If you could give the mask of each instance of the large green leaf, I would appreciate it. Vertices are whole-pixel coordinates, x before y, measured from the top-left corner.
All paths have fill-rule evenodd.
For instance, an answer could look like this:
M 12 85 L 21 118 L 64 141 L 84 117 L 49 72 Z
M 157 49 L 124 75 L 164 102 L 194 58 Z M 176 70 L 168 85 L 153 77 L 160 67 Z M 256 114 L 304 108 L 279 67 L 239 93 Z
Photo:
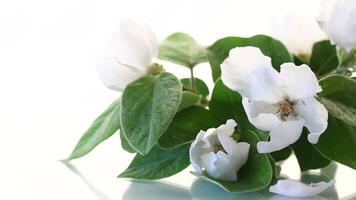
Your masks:
M 125 136 L 121 130 L 120 133 L 121 146 L 124 150 L 130 153 L 136 153 L 136 150 L 130 145 L 128 141 L 125 137 Z
M 200 94 L 205 97 L 209 95 L 209 89 L 208 87 L 203 80 L 196 78 L 194 78 L 195 83 L 196 87 L 196 93 Z M 181 79 L 181 82 L 184 90 L 188 90 L 192 91 L 192 80 L 189 78 L 183 78 L 185 79 Z
M 205 47 L 200 45 L 190 36 L 184 33 L 174 33 L 166 38 L 165 40 L 160 43 L 158 54 L 158 58 L 164 60 L 170 61 L 177 64 L 192 68 L 199 63 L 206 62 L 207 60 Z
M 315 146 L 319 151 L 321 153 L 326 157 L 331 160 L 333 160 L 350 167 L 356 170 L 356 127 L 348 124 L 330 115 L 329 114 L 328 126 L 327 130 L 322 134 L 318 142 Z
M 144 156 L 137 154 L 136 156 L 129 166 L 124 172 L 119 175 L 119 177 L 124 178 L 131 178 L 148 180 L 159 179 L 171 176 L 183 170 L 190 165 L 189 156 L 189 150 L 190 144 L 188 143 L 176 147 L 172 149 L 162 149 L 158 146 L 155 146 L 148 154 Z
M 211 112 L 201 107 L 195 106 L 182 110 L 181 112 L 177 113 L 169 127 L 162 137 L 158 140 L 161 147 L 167 148 L 171 148 L 181 144 L 189 141 L 193 141 L 200 130 L 206 130 L 213 127 L 220 125 L 217 120 Z
M 223 82 L 219 79 L 215 84 L 213 91 L 211 100 L 209 103 L 209 107 L 212 113 L 219 119 L 221 123 L 225 123 L 229 119 L 233 119 L 237 122 L 240 132 L 245 131 L 250 129 L 254 129 L 253 125 L 249 123 L 247 116 L 242 105 L 242 98 L 239 93 L 231 90 L 223 84 Z
M 356 81 L 340 75 L 334 75 L 325 78 L 320 81 L 320 84 L 323 89 L 323 91 L 318 95 L 322 98 L 319 98 L 320 102 L 324 104 L 330 114 L 337 118 L 342 120 L 347 123 L 351 125 L 356 126 Z
M 209 62 L 211 66 L 213 75 L 213 80 L 215 81 L 219 78 L 221 74 L 220 65 L 228 56 L 230 50 L 236 47 L 254 46 L 260 48 L 264 55 L 272 58 L 272 64 L 275 69 L 279 70 L 281 64 L 288 62 L 292 62 L 292 59 L 288 51 L 284 45 L 279 41 L 268 36 L 262 35 L 257 35 L 249 38 L 233 37 L 227 37 L 219 40 L 212 45 L 208 49 L 208 56 Z
M 116 100 L 95 120 L 87 131 L 83 135 L 78 142 L 71 154 L 66 160 L 68 161 L 74 159 L 79 158 L 87 154 L 93 150 L 99 144 L 107 139 L 115 133 L 120 127 L 120 120 L 121 100 Z
M 334 70 L 338 67 L 338 63 L 339 64 L 336 50 L 336 46 L 331 44 L 329 40 L 326 40 L 315 43 L 313 46 L 312 53 L 310 60 L 310 66 L 314 73 L 315 73 L 319 76 L 325 75 L 326 74 Z
M 122 97 L 121 126 L 121 130 L 132 147 L 138 152 L 143 155 L 147 154 L 157 142 L 159 138 L 167 129 L 180 104 L 182 93 L 182 88 L 179 80 L 172 74 L 165 72 L 155 76 L 149 75 L 143 77 L 128 85 L 124 91 Z
M 251 145 L 250 149 L 249 156 L 247 163 L 242 167 L 238 173 L 237 182 L 219 181 L 215 180 L 210 177 L 204 172 L 203 174 L 193 173 L 195 175 L 218 185 L 230 192 L 249 192 L 261 190 L 267 187 L 271 183 L 273 176 L 274 170 L 274 166 L 272 166 L 274 162 L 270 162 L 268 154 L 261 154 L 257 152 L 256 144 L 259 140 L 256 134 L 252 131 L 248 131 L 241 135 L 241 141 L 247 142 Z
M 292 149 L 293 149 L 299 164 L 301 171 L 303 171 L 322 168 L 328 165 L 331 161 L 326 158 L 318 152 L 312 144 L 308 142 L 307 137 L 308 132 L 305 128 L 300 138 L 297 142 L 292 145 Z

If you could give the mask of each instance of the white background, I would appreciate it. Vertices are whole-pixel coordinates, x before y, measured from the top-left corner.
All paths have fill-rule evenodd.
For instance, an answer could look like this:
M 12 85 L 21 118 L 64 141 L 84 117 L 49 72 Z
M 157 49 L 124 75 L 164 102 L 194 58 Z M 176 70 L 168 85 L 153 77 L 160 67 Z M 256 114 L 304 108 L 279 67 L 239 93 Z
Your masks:
M 309 0 L 244 0 L 177 0 L 173 1 L 165 0 L 110 0 L 0 0 L 0 7 L 0 199 L 31 199 L 41 200 L 64 199 L 99 199 L 82 181 L 57 160 L 67 157 L 78 139 L 90 124 L 119 94 L 104 87 L 98 78 L 93 63 L 93 59 L 96 48 L 115 25 L 118 19 L 124 16 L 132 16 L 144 18 L 152 26 L 160 40 L 174 32 L 181 31 L 191 34 L 202 44 L 208 45 L 221 37 L 230 35 L 249 36 L 262 33 L 275 35 L 288 42 L 290 50 L 306 49 L 311 46 L 303 43 L 324 37 L 313 21 L 320 2 Z M 121 199 L 129 185 L 127 181 L 118 180 L 116 176 L 128 165 L 132 156 L 121 150 L 119 137 L 116 135 L 92 152 L 89 156 L 74 162 L 86 178 L 110 199 Z M 195 179 L 188 174 L 189 169 L 180 175 L 173 177 L 168 181 L 180 183 L 184 189 L 162 185 L 153 188 L 165 188 L 164 192 L 158 191 L 161 195 L 176 196 L 177 199 L 189 198 L 189 185 Z M 150 184 L 145 184 L 141 187 L 132 189 L 125 199 L 134 199 L 143 194 L 147 194 L 144 199 L 157 199 Z M 341 188 L 343 194 L 348 195 L 355 191 L 349 183 L 352 179 L 352 170 L 346 168 L 343 175 L 349 178 Z M 207 65 L 199 65 L 196 74 L 206 80 L 211 87 L 212 83 Z M 306 25 L 295 22 L 296 27 L 284 21 L 289 14 L 296 14 L 306 21 Z M 178 66 L 166 65 L 167 68 L 182 77 L 188 77 L 186 69 Z M 284 29 L 291 26 L 292 32 Z M 298 37 L 299 33 L 306 37 Z

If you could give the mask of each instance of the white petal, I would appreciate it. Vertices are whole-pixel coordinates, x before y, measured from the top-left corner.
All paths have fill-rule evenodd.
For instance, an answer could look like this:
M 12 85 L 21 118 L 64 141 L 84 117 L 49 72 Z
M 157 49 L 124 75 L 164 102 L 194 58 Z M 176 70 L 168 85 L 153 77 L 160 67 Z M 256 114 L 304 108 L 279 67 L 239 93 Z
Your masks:
M 280 10 L 278 15 L 276 15 L 271 24 L 272 36 L 282 41 L 283 44 L 285 44 L 289 51 L 295 55 L 311 55 L 312 47 L 315 42 L 320 41 L 326 38 L 325 34 L 320 28 L 315 20 L 314 2 L 308 2 L 308 7 L 303 4 L 291 5 L 289 9 Z
M 323 2 L 323 8 L 321 13 L 318 17 L 317 20 L 320 26 L 329 37 L 332 42 L 335 43 L 349 51 L 354 48 L 356 48 L 356 20 L 355 22 L 356 14 L 356 0 L 337 0 L 339 1 L 331 0 Z
M 204 136 L 205 132 L 204 131 L 200 131 L 197 136 L 195 140 L 192 143 L 190 147 L 189 153 L 190 155 L 190 161 L 193 167 L 196 172 L 201 173 L 203 169 L 201 157 L 201 155 L 208 152 L 208 149 L 204 148 L 203 147 L 204 142 L 202 140 Z
M 205 170 L 208 174 L 208 175 L 217 180 L 226 181 L 236 181 L 237 179 L 237 172 L 246 161 L 248 159 L 244 157 L 242 158 L 236 159 L 236 158 L 223 152 L 220 151 L 216 153 L 212 152 L 202 155 L 202 159 L 205 169 Z
M 99 76 L 106 87 L 118 91 L 123 91 L 126 87 L 129 84 L 144 75 L 144 72 L 138 70 L 138 69 L 128 66 L 123 65 L 113 58 L 115 57 L 109 55 L 111 54 L 107 53 L 105 54 L 99 55 L 96 60 L 97 71 Z
M 277 115 L 276 114 L 278 110 L 275 106 L 267 102 L 259 101 L 252 101 L 250 102 L 247 98 L 243 98 L 242 103 L 245 111 L 250 122 L 257 128 L 265 131 L 269 131 L 281 124 L 281 121 Z
M 285 63 L 281 65 L 281 70 L 280 75 L 283 82 L 283 89 L 288 96 L 290 100 L 297 100 L 305 98 L 314 96 L 318 93 L 322 91 L 318 81 L 315 75 L 307 65 L 303 65 L 297 66 L 293 63 Z
M 221 144 L 219 140 L 218 135 L 222 134 L 227 136 L 231 136 L 234 132 L 234 127 L 238 124 L 232 119 L 228 119 L 230 120 L 227 120 L 226 124 L 221 125 L 217 128 L 211 128 L 207 130 L 203 140 L 205 142 L 204 147 L 207 148 L 208 148 L 214 145 L 219 145 Z
M 211 128 L 207 130 L 202 140 L 204 141 L 204 143 L 203 147 L 206 148 L 211 148 L 215 145 L 219 145 L 220 143 L 219 139 L 218 138 L 218 131 L 217 133 L 216 128 Z
M 278 194 L 291 197 L 305 197 L 314 196 L 319 194 L 324 191 L 331 186 L 334 185 L 335 181 L 333 180 L 327 183 L 325 182 L 315 183 L 311 184 L 307 184 L 294 180 L 289 179 L 285 180 L 279 180 L 276 185 L 270 186 L 269 191 Z
M 257 149 L 259 153 L 268 153 L 280 150 L 286 147 L 291 144 L 295 143 L 299 138 L 301 134 L 303 127 L 304 123 L 303 119 L 298 121 L 287 121 L 283 122 L 269 133 L 270 137 L 270 141 L 266 142 L 262 141 L 257 143 Z
M 240 142 L 238 143 L 231 137 L 224 134 L 218 134 L 218 137 L 221 144 L 228 154 L 231 155 L 235 156 L 237 158 L 246 154 L 246 150 L 248 155 L 249 148 L 249 144 L 244 142 Z
M 303 118 L 305 122 L 305 125 L 311 133 L 308 136 L 308 141 L 314 144 L 318 142 L 319 137 L 326 129 L 328 125 L 328 112 L 324 105 L 319 102 L 313 97 L 308 97 L 310 98 L 306 98 L 299 102 L 294 106 L 295 111 Z
M 228 154 L 232 155 L 232 154 L 237 146 L 237 145 L 236 141 L 230 136 L 234 134 L 234 127 L 237 125 L 235 121 L 231 119 L 229 119 L 225 125 L 223 125 L 219 126 L 216 130 L 219 141 L 219 144 L 221 144 Z
M 317 17 L 317 19 L 316 17 L 318 23 L 322 30 L 323 28 L 324 32 L 326 32 L 328 23 L 332 12 L 335 4 L 337 0 L 323 0 L 321 8 L 322 7 L 321 11 Z
M 151 30 L 142 22 L 125 19 L 120 21 L 118 28 L 110 36 L 105 46 L 98 50 L 97 54 L 96 65 L 100 76 L 105 85 L 110 88 L 116 90 L 123 90 L 127 84 L 135 80 L 139 77 L 146 73 L 147 70 L 151 63 L 152 59 L 156 53 L 158 44 L 156 39 Z
M 151 63 L 152 59 L 155 55 L 158 47 L 157 40 L 152 32 L 148 26 L 142 21 L 128 19 L 124 19 L 119 22 L 118 29 L 111 34 L 110 43 L 109 45 L 115 54 L 116 59 L 120 60 L 120 62 L 129 65 L 134 66 L 142 70 L 146 70 Z
M 277 102 L 281 100 L 281 93 L 279 89 L 281 85 L 278 72 L 273 68 L 271 63 L 271 59 L 263 54 L 258 48 L 254 47 L 237 47 L 229 51 L 229 56 L 221 65 L 221 78 L 224 84 L 231 89 L 240 93 L 244 97 L 246 97 L 254 101 L 259 101 Z
M 224 134 L 228 136 L 230 136 L 234 133 L 234 129 L 237 125 L 237 124 L 234 119 L 230 119 L 228 120 L 227 120 L 226 124 L 224 124 L 218 127 L 216 130 L 219 134 Z

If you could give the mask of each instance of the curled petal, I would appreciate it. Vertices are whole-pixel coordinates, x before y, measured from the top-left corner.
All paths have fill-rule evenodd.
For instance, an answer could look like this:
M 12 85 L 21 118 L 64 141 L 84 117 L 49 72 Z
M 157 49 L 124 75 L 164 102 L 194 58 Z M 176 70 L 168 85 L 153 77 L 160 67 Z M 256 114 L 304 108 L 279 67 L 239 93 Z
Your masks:
M 152 61 L 152 59 L 156 53 L 158 45 L 156 38 L 150 29 L 142 22 L 125 19 L 120 21 L 117 29 L 110 36 L 105 46 L 98 50 L 96 58 L 96 66 L 100 77 L 105 85 L 111 89 L 121 91 L 130 83 L 145 74 Z
M 197 136 L 196 138 L 192 143 L 190 147 L 189 153 L 190 155 L 190 161 L 192 166 L 196 172 L 201 173 L 203 170 L 202 162 L 201 157 L 202 154 L 208 153 L 209 150 L 205 148 L 203 148 L 203 145 L 204 143 L 202 139 L 203 139 L 205 133 L 204 131 L 200 131 Z
M 237 124 L 234 119 L 230 119 L 228 120 L 227 120 L 226 124 L 224 124 L 218 127 L 216 130 L 219 134 L 223 134 L 227 136 L 231 136 L 234 132 L 234 128 L 238 125 Z
M 293 101 L 294 100 L 303 99 L 307 97 L 313 97 L 318 93 L 322 91 L 318 81 L 315 75 L 311 70 L 310 67 L 304 64 L 297 67 L 294 63 L 285 63 L 281 65 L 281 70 L 280 75 L 283 82 L 283 88 L 284 92 L 288 95 L 289 99 Z
M 319 194 L 324 191 L 331 186 L 334 185 L 335 181 L 333 180 L 329 181 L 328 183 L 324 182 L 308 184 L 303 183 L 295 180 L 287 179 L 285 180 L 280 180 L 274 185 L 270 186 L 269 191 L 278 194 L 291 197 L 305 197 L 314 196 Z
M 202 155 L 202 159 L 206 172 L 212 177 L 217 180 L 226 181 L 237 181 L 237 173 L 240 168 L 245 164 L 248 158 L 249 148 L 249 144 L 242 142 L 244 143 L 235 143 L 234 153 L 233 155 L 224 153 L 225 152 L 220 151 L 216 153 L 212 152 Z
M 309 97 L 304 99 L 296 104 L 294 107 L 297 113 L 303 118 L 305 122 L 305 126 L 307 127 L 310 132 L 309 136 L 308 134 L 308 139 L 310 143 L 316 144 L 318 141 L 319 137 L 326 129 L 328 125 L 328 113 L 326 108 L 319 102 L 313 97 Z
M 262 141 L 257 143 L 257 149 L 259 153 L 268 153 L 280 150 L 286 147 L 291 144 L 295 143 L 299 138 L 302 132 L 304 121 L 302 120 L 298 120 L 300 121 L 288 121 L 282 122 L 279 126 L 275 128 L 269 133 L 270 137 L 270 141 L 266 142 Z
M 273 68 L 271 63 L 271 59 L 263 54 L 258 48 L 254 47 L 237 47 L 229 51 L 229 56 L 221 65 L 221 78 L 224 84 L 231 89 L 238 92 L 243 96 L 253 101 L 260 101 L 277 102 L 282 99 L 281 93 L 279 89 L 281 84 L 278 72 Z
M 233 157 L 230 156 L 220 151 L 216 153 L 212 152 L 202 155 L 202 159 L 205 167 L 206 172 L 213 178 L 217 180 L 226 181 L 235 181 L 237 178 L 237 170 L 235 169 L 235 165 Z
M 234 132 L 234 128 L 237 124 L 234 120 L 230 119 L 228 120 L 227 120 L 226 124 L 221 125 L 217 128 L 211 128 L 207 130 L 203 139 L 204 143 L 205 141 L 204 147 L 207 148 L 208 148 L 216 144 L 220 144 L 220 142 L 218 136 L 219 135 L 225 135 L 230 137 Z
M 221 144 L 218 135 L 225 136 L 226 136 L 224 141 L 226 146 L 226 149 L 230 149 L 230 145 L 236 145 L 236 142 L 230 137 L 234 132 L 234 128 L 237 124 L 234 120 L 230 119 L 224 124 L 215 129 L 216 128 L 211 128 L 206 131 L 200 131 L 197 136 L 196 138 L 191 145 L 189 153 L 190 153 L 190 161 L 193 167 L 196 172 L 201 173 L 204 167 L 202 163 L 202 155 L 213 151 L 213 146 L 217 144 Z
M 235 181 L 237 178 L 237 172 L 246 162 L 248 158 L 250 144 L 243 142 L 236 143 L 231 136 L 234 132 L 234 127 L 238 124 L 233 120 L 228 120 L 227 123 L 215 129 L 215 128 L 208 129 L 206 132 L 200 131 L 194 142 L 191 145 L 189 153 L 190 153 L 190 160 L 192 165 L 196 172 L 200 173 L 204 170 L 212 177 L 218 180 L 229 181 Z M 221 145 L 223 149 L 216 152 L 214 149 L 214 145 Z
M 278 108 L 271 104 L 267 102 L 259 101 L 252 101 L 250 102 L 247 98 L 243 98 L 242 103 L 245 111 L 250 122 L 257 128 L 265 131 L 269 131 L 280 125 L 281 121 L 276 114 L 278 110 Z

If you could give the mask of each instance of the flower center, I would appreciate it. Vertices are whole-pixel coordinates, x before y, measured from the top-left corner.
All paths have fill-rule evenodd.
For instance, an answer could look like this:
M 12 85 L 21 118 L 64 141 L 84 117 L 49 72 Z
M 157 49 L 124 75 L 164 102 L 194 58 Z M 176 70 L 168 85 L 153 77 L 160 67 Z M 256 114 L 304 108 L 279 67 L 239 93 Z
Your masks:
M 292 102 L 288 100 L 285 100 L 278 103 L 279 110 L 278 108 L 278 111 L 279 115 L 280 113 L 280 118 L 284 121 L 286 121 L 289 116 L 293 111 L 293 107 L 295 104 L 295 102 Z
M 220 151 L 225 152 L 223 153 L 227 153 L 223 146 L 221 145 L 214 145 L 213 148 L 213 152 L 216 153 Z

